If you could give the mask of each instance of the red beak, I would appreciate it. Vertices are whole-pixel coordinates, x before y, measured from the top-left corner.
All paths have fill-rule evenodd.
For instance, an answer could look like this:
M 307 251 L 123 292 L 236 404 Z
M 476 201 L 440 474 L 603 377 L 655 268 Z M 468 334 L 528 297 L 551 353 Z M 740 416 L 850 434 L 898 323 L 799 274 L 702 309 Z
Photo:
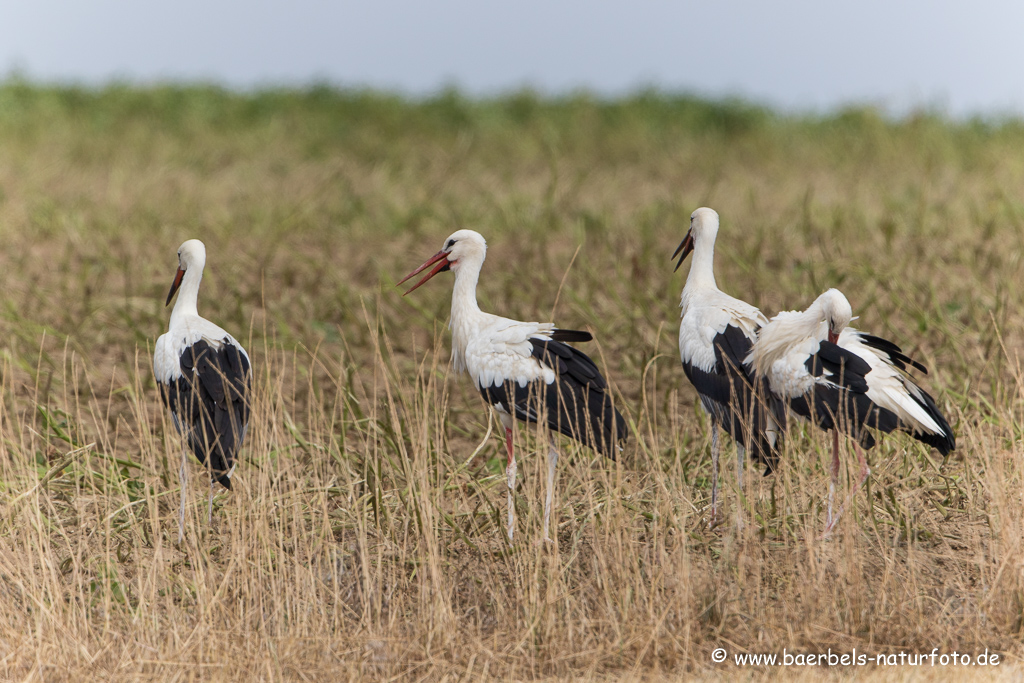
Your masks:
M 421 272 L 433 264 L 438 264 L 416 284 L 404 293 L 403 296 L 408 294 L 418 288 L 433 277 L 440 272 L 447 271 L 450 267 L 450 263 L 447 258 L 449 254 L 443 250 L 438 252 L 396 284 L 400 285 Z
M 688 231 L 682 242 L 673 254 L 671 259 L 675 259 L 678 255 L 678 261 L 674 269 L 676 272 L 689 254 L 693 251 L 694 245 L 694 241 L 692 231 Z
M 171 286 L 165 305 L 169 305 L 174 295 L 180 287 L 185 271 L 179 267 Z
M 831 328 L 829 328 L 828 333 L 828 342 L 832 344 L 836 344 L 838 340 L 839 335 L 833 332 Z

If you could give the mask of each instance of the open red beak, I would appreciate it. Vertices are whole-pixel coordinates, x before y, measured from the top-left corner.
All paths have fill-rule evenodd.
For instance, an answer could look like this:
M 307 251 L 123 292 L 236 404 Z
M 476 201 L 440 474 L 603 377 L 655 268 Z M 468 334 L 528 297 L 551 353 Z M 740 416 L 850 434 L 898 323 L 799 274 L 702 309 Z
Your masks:
M 179 288 L 185 271 L 179 267 L 177 271 L 166 300 L 165 306 L 170 304 L 173 297 Z
M 403 296 L 408 294 L 418 288 L 437 274 L 450 269 L 450 263 L 448 260 L 448 253 L 442 250 L 438 252 L 396 284 L 400 285 L 421 272 L 430 266 L 436 263 L 437 265 L 417 283 L 403 294 Z
M 674 269 L 676 272 L 689 254 L 693 251 L 694 245 L 694 241 L 692 231 L 688 231 L 685 237 L 673 254 L 671 259 L 675 259 L 678 255 L 678 261 Z

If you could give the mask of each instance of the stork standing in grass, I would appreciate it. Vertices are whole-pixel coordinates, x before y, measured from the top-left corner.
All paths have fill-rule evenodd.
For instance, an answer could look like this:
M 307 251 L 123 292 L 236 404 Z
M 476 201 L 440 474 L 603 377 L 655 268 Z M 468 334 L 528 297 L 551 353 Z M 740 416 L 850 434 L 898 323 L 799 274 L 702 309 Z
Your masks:
M 771 473 L 777 463 L 777 451 L 784 424 L 781 404 L 771 398 L 764 386 L 758 384 L 744 364 L 760 328 L 768 321 L 757 308 L 722 292 L 716 284 L 713 266 L 714 247 L 719 226 L 719 215 L 711 208 L 700 208 L 693 212 L 689 230 L 672 257 L 677 258 L 676 271 L 692 251 L 693 260 L 681 297 L 681 320 L 679 334 L 679 351 L 685 374 L 698 392 L 702 406 L 711 418 L 712 485 L 710 514 L 712 525 L 716 524 L 718 499 L 719 426 L 729 433 L 737 443 L 737 481 L 742 491 L 744 458 L 747 451 L 766 467 L 765 474 Z
M 440 272 L 451 270 L 455 275 L 450 324 L 452 332 L 452 359 L 457 372 L 468 371 L 477 389 L 496 412 L 504 428 L 507 453 L 508 519 L 507 535 L 511 543 L 514 526 L 514 490 L 517 468 L 513 445 L 513 420 L 546 424 L 549 429 L 566 435 L 613 459 L 619 442 L 628 436 L 625 421 L 612 404 L 605 380 L 589 357 L 565 342 L 589 342 L 593 337 L 587 332 L 557 329 L 553 323 L 521 322 L 481 311 L 477 303 L 476 288 L 486 253 L 486 242 L 480 234 L 471 230 L 459 230 L 447 238 L 442 249 L 398 283 L 403 283 L 431 266 L 431 270 L 405 294 L 410 293 Z M 558 453 L 553 439 L 549 443 L 547 485 L 544 512 L 544 541 L 550 541 L 549 526 Z
M 197 299 L 206 259 L 205 245 L 200 241 L 193 239 L 183 243 L 178 251 L 179 265 L 166 301 L 168 306 L 177 291 L 179 295 L 171 314 L 168 332 L 158 338 L 155 349 L 154 370 L 163 401 L 170 410 L 175 426 L 199 461 L 207 466 L 211 476 L 208 516 L 211 520 L 214 481 L 231 490 L 231 478 L 237 454 L 245 437 L 250 413 L 251 365 L 247 353 L 237 340 L 220 327 L 200 316 L 197 311 Z M 179 514 L 179 543 L 184 536 L 184 513 L 188 477 L 186 449 L 183 442 L 180 474 L 181 482 L 181 506 Z
M 766 378 L 773 393 L 797 415 L 812 421 L 823 430 L 833 430 L 833 442 L 826 533 L 831 532 L 843 508 L 834 513 L 833 503 L 839 472 L 839 430 L 852 438 L 860 466 L 860 477 L 847 498 L 854 496 L 871 472 L 861 447 L 869 450 L 876 441 L 869 427 L 885 433 L 902 430 L 945 455 L 955 448 L 955 435 L 932 397 L 901 372 L 911 367 L 927 374 L 925 366 L 911 359 L 893 342 L 847 327 L 853 318 L 851 304 L 839 290 L 830 289 L 821 295 L 804 311 L 779 312 L 763 329 L 745 361 L 758 378 Z

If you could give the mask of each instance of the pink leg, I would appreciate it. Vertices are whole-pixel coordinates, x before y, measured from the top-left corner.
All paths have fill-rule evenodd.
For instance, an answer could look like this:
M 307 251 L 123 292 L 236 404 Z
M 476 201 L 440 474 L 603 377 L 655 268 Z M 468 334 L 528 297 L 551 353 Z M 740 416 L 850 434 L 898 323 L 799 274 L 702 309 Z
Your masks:
M 510 427 L 505 427 L 506 439 L 506 445 L 508 463 L 509 467 L 514 459 L 513 444 L 513 433 Z

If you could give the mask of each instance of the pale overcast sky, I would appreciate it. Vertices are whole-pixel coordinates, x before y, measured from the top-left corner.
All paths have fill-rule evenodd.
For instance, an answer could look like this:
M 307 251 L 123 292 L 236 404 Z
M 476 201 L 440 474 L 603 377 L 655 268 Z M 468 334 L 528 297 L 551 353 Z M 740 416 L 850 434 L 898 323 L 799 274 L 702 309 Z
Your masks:
M 875 103 L 898 113 L 917 106 L 939 107 L 955 115 L 1024 113 L 1024 3 L 1013 0 L 865 0 L 850 2 L 779 0 L 686 1 L 520 0 L 502 3 L 464 0 L 333 2 L 326 0 L 251 1 L 219 0 L 88 0 L 0 0 L 0 73 L 16 70 L 31 79 L 99 83 L 117 79 L 143 82 L 208 80 L 236 87 L 324 82 L 425 94 L 453 84 L 472 94 L 495 94 L 528 85 L 551 94 L 582 88 L 610 96 L 649 86 L 714 96 L 738 95 L 790 110 L 823 110 L 850 103 Z

